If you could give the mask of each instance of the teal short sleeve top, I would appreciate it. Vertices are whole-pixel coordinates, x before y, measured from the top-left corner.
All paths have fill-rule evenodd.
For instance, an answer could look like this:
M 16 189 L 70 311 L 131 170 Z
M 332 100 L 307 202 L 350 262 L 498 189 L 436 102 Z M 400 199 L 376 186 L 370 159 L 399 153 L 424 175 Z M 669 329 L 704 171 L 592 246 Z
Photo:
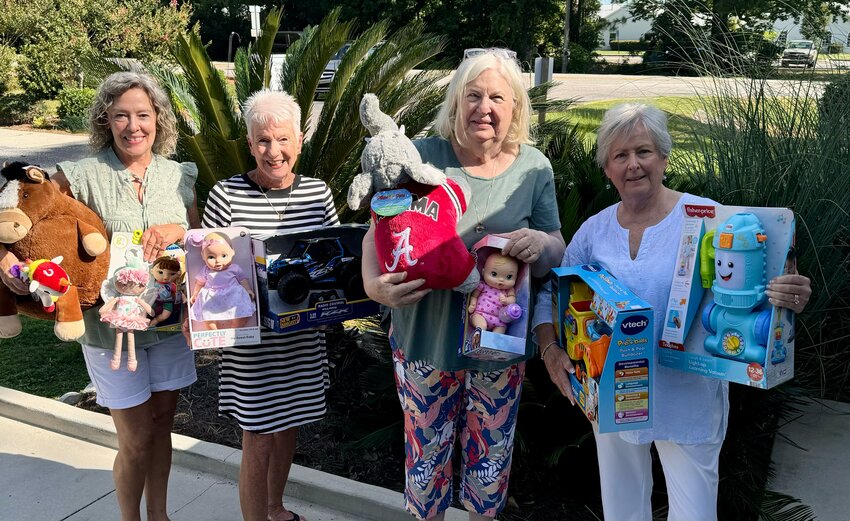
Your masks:
M 178 224 L 185 229 L 189 227 L 187 210 L 195 201 L 194 187 L 198 174 L 195 163 L 179 163 L 155 154 L 142 183 L 144 190 L 143 201 L 139 202 L 132 179 L 132 174 L 121 162 L 110 147 L 91 156 L 76 162 L 59 162 L 56 167 L 68 180 L 73 197 L 90 208 L 102 219 L 110 237 L 115 232 L 132 232 L 137 229 L 144 230 L 154 225 L 167 224 Z M 78 341 L 83 344 L 111 349 L 114 344 L 115 333 L 107 324 L 100 322 L 97 307 L 84 312 L 86 334 Z M 135 332 L 136 346 L 142 346 L 156 342 L 173 333 Z
M 435 137 L 413 141 L 424 161 L 445 172 L 447 176 L 469 186 L 471 195 L 466 212 L 458 223 L 457 230 L 467 247 L 471 247 L 487 234 L 507 233 L 525 227 L 550 233 L 561 228 L 555 196 L 553 170 L 547 158 L 533 146 L 521 145 L 516 159 L 503 173 L 491 179 L 482 178 L 469 174 L 459 162 L 449 141 Z M 449 290 L 433 290 L 416 305 L 392 309 L 393 335 L 408 360 L 424 360 L 439 369 L 452 371 L 465 369 L 488 370 L 501 369 L 533 355 L 533 343 L 528 339 L 525 357 L 508 362 L 492 362 L 480 361 L 458 355 L 463 317 L 463 294 Z M 480 220 L 486 229 L 479 233 L 475 229 Z

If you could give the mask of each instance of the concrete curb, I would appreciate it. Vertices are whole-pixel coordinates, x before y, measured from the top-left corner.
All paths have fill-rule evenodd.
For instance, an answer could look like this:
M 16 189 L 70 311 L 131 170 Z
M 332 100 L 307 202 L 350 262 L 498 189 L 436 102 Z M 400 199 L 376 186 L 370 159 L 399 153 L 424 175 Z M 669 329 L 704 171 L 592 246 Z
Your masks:
M 293 464 L 289 477 L 286 493 L 291 496 L 349 514 L 376 521 L 409 521 L 414 518 L 403 509 L 403 497 L 400 493 Z M 32 395 L 0 386 L 0 416 L 117 450 L 117 438 L 112 420 L 109 416 L 81 409 L 53 400 Z M 172 434 L 174 453 L 173 464 L 196 471 L 218 475 L 234 481 L 238 480 L 241 450 L 235 449 L 177 434 Z M 468 519 L 466 512 L 453 508 L 446 512 L 446 521 L 459 521 Z

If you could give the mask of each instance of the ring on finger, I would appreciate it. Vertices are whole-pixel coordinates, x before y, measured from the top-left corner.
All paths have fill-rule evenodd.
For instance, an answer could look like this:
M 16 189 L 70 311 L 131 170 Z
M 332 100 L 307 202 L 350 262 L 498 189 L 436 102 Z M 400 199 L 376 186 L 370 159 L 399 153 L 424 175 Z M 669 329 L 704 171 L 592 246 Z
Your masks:
M 800 303 L 800 301 L 799 294 L 795 294 L 794 297 L 794 305 L 799 305 Z

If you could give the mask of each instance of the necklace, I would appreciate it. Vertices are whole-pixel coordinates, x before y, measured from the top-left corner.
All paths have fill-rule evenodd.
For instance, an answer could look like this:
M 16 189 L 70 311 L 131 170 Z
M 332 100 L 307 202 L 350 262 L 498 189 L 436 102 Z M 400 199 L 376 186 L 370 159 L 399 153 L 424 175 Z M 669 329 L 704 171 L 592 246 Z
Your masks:
M 293 182 L 289 187 L 290 191 L 285 205 L 282 212 L 278 212 L 277 210 L 268 197 L 266 192 L 268 191 L 255 181 L 261 193 L 267 202 L 267 203 L 272 210 L 277 216 L 279 221 L 283 221 L 286 212 L 288 208 L 291 201 L 292 193 L 294 190 L 294 182 L 295 178 L 293 173 Z
M 480 235 L 486 230 L 482 216 L 486 217 L 488 211 L 493 190 L 493 179 L 495 176 L 498 163 L 494 158 L 493 172 L 490 180 L 489 178 L 488 194 L 483 213 L 479 213 L 479 209 L 477 203 L 474 201 L 470 201 L 475 212 L 476 219 L 477 223 L 473 230 Z M 464 174 L 468 177 L 473 177 L 467 173 L 466 169 L 463 169 Z

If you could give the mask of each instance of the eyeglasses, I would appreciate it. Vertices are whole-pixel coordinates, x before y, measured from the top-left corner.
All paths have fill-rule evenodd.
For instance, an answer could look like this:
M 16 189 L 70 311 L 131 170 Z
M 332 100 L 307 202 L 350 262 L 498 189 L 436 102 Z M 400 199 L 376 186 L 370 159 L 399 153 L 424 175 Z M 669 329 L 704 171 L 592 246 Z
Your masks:
M 492 47 L 490 48 L 469 48 L 464 50 L 463 59 L 466 59 L 484 54 L 492 54 L 505 59 L 516 61 L 517 59 L 517 53 L 511 49 Z

